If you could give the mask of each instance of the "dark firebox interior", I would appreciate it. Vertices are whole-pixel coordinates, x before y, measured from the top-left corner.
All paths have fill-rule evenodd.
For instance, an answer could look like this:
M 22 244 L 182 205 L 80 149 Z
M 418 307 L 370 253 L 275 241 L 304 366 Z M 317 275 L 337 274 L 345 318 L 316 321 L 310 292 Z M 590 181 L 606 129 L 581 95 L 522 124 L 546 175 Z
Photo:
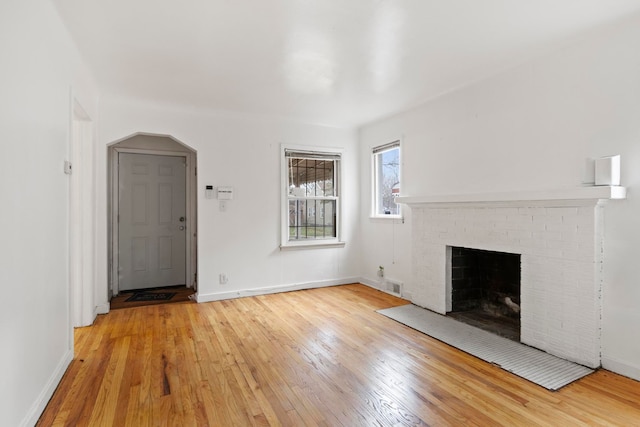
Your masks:
M 452 310 L 448 315 L 464 322 L 499 335 L 520 342 L 520 255 L 507 253 L 457 247 L 451 247 Z

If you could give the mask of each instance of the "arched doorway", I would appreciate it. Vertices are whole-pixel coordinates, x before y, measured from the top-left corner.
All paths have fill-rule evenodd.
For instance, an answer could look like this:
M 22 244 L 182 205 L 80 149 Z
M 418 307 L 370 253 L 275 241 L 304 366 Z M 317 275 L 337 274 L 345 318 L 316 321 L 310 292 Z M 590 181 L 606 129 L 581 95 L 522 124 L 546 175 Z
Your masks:
M 137 296 L 142 303 L 162 301 L 155 297 L 165 288 L 185 288 L 195 291 L 197 286 L 196 263 L 197 240 L 196 225 L 196 152 L 185 144 L 170 136 L 138 133 L 115 142 L 109 146 L 109 169 L 110 173 L 109 204 L 110 223 L 109 244 L 109 291 L 110 299 L 124 293 L 136 293 L 129 300 L 136 301 Z M 173 292 L 164 292 L 165 297 Z

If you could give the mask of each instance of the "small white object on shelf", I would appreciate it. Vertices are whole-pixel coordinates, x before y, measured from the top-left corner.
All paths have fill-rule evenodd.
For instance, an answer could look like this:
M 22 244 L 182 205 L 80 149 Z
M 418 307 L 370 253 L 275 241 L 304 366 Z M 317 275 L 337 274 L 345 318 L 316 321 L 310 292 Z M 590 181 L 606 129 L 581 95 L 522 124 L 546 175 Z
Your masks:
M 615 155 L 601 158 L 595 160 L 595 186 L 620 186 L 620 155 Z

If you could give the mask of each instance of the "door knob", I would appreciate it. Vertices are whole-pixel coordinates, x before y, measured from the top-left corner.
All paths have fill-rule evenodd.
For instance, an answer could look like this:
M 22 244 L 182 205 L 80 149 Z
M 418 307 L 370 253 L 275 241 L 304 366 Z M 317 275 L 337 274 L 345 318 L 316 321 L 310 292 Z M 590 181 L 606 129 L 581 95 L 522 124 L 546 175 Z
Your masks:
M 180 222 L 184 222 L 185 221 L 185 217 L 180 217 L 179 220 Z
M 179 229 L 179 230 L 183 231 L 181 230 L 185 230 L 186 227 L 184 226 L 180 226 Z

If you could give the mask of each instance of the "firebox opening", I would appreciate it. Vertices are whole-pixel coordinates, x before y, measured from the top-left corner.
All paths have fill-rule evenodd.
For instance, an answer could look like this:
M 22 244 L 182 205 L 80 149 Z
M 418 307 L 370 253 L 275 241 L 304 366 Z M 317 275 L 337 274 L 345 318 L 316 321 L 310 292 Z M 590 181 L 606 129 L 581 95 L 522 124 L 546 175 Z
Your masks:
M 508 253 L 458 247 L 451 247 L 451 298 L 452 310 L 446 314 L 456 319 L 515 341 L 520 341 L 520 278 L 521 272 L 520 255 Z

